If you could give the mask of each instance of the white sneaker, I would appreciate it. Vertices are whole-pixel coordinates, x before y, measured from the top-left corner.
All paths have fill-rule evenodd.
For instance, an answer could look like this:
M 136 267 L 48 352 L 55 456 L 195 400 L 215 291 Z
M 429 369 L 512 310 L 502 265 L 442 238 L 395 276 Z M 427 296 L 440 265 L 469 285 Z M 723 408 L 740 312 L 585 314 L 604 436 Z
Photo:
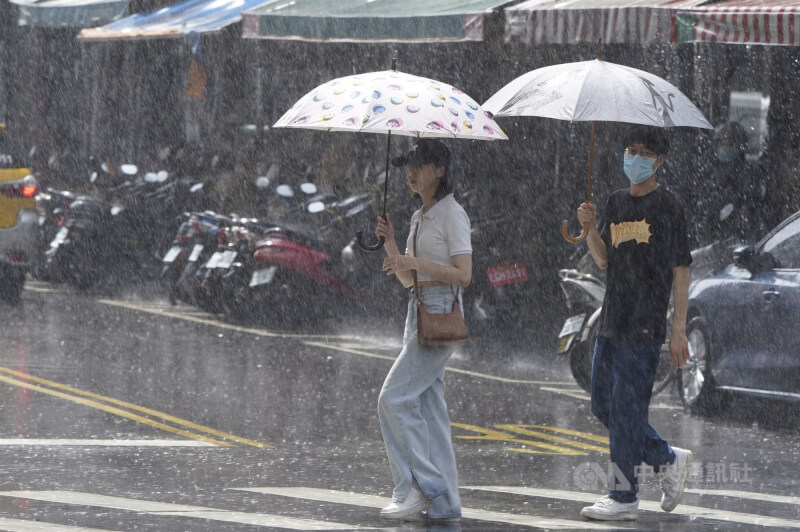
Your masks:
M 582 508 L 580 515 L 589 519 L 611 521 L 636 520 L 638 515 L 638 500 L 631 503 L 621 503 L 607 496 L 595 502 L 592 506 Z
M 421 490 L 413 485 L 405 500 L 401 502 L 395 501 L 381 510 L 380 517 L 386 519 L 395 519 L 416 520 L 423 511 L 427 510 L 431 503 L 425 497 Z
M 661 483 L 663 493 L 660 505 L 665 512 L 670 512 L 675 509 L 680 502 L 684 493 L 685 483 L 690 472 L 693 461 L 693 454 L 691 451 L 675 447 L 671 447 L 676 456 L 675 461 L 670 465 L 666 466 L 665 470 L 662 474 Z

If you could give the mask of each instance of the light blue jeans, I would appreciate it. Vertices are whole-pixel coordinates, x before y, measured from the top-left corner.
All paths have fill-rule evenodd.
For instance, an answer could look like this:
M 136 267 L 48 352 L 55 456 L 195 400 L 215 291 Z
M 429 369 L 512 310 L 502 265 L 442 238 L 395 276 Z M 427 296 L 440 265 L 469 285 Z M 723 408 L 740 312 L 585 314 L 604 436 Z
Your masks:
M 456 463 L 451 441 L 450 422 L 444 397 L 444 372 L 446 363 L 454 350 L 453 346 L 433 347 L 420 347 L 417 338 L 417 322 L 416 297 L 412 294 L 409 301 L 404 336 L 404 345 L 385 380 L 378 401 L 379 418 L 394 481 L 393 499 L 404 501 L 412 487 L 412 481 L 416 480 L 425 496 L 433 503 L 426 514 L 431 518 L 452 518 L 461 516 Z M 421 300 L 429 313 L 451 312 L 456 295 L 456 286 L 445 285 L 421 288 Z

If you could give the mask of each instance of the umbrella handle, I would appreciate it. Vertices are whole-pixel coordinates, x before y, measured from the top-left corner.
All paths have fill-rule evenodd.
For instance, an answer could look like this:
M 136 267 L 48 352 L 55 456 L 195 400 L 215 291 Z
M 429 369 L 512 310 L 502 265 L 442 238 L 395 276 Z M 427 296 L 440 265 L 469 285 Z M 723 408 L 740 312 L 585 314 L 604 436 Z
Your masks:
M 380 237 L 378 242 L 374 244 L 367 244 L 363 242 L 363 231 L 357 231 L 356 234 L 358 244 L 361 249 L 368 252 L 373 252 L 379 250 L 384 245 L 385 241 L 385 237 Z
M 586 239 L 588 235 L 589 231 L 589 223 L 584 224 L 582 232 L 578 237 L 574 237 L 569 234 L 568 227 L 568 221 L 564 220 L 562 223 L 562 236 L 569 242 L 575 244 L 579 243 Z

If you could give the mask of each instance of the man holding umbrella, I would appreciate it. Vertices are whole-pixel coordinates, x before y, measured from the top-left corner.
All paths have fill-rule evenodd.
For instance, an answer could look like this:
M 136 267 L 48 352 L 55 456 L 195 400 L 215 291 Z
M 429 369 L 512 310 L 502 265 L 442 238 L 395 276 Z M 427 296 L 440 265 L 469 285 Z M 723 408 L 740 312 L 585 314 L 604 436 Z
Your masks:
M 630 128 L 625 137 L 624 171 L 630 182 L 630 187 L 611 194 L 598 225 L 595 206 L 586 201 L 577 209 L 578 219 L 588 227 L 588 242 L 591 255 L 598 266 L 608 270 L 608 282 L 592 364 L 591 411 L 608 427 L 613 474 L 609 479 L 609 494 L 580 512 L 583 517 L 599 520 L 635 520 L 638 512 L 637 478 L 642 462 L 660 474 L 663 493 L 660 507 L 669 513 L 679 504 L 692 462 L 692 451 L 669 446 L 648 423 L 649 404 L 661 347 L 666 337 L 666 314 L 672 288 L 674 311 L 669 347 L 675 368 L 683 366 L 689 359 L 686 331 L 690 254 L 683 210 L 673 195 L 657 184 L 656 171 L 663 163 L 670 146 L 664 129 L 638 125 Z

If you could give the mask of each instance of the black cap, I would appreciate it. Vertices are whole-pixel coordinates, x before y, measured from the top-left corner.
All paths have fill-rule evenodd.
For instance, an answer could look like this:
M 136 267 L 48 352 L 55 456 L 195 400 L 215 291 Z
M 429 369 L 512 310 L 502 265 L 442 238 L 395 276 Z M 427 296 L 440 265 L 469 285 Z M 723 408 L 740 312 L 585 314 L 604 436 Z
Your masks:
M 416 166 L 422 166 L 426 164 L 432 164 L 437 167 L 442 167 L 449 168 L 450 160 L 450 152 L 446 145 L 438 140 L 425 138 L 420 140 L 411 148 L 407 154 L 395 158 L 391 161 L 394 167 L 401 167 L 409 165 Z

